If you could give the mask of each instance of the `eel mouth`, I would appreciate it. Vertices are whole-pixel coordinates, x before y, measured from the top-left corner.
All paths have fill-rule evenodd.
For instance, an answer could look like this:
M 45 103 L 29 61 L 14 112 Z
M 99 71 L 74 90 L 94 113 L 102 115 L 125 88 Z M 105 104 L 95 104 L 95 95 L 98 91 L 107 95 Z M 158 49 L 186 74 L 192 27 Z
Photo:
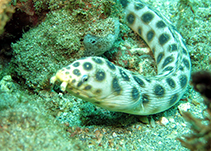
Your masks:
M 82 89 L 80 89 L 81 84 L 82 85 L 81 81 L 80 81 L 77 83 L 72 84 L 74 83 L 68 83 L 68 85 L 67 85 L 65 90 L 75 96 L 83 99 L 92 98 L 95 96 L 93 94 L 91 97 L 90 93 L 87 93 L 90 91 L 85 91 Z

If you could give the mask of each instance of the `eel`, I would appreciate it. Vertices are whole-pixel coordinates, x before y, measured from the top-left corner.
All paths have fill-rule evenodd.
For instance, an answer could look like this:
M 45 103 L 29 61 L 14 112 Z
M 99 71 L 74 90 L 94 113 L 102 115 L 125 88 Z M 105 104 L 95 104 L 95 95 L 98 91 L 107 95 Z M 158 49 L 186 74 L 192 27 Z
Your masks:
M 148 5 L 140 1 L 119 0 L 125 10 L 125 19 L 129 27 L 146 41 L 153 53 L 157 68 L 157 76 L 146 77 L 113 64 L 106 59 L 100 57 L 94 56 L 82 58 L 73 62 L 69 65 L 57 71 L 57 73 L 50 79 L 50 83 L 54 84 L 57 80 L 61 81 L 60 89 L 84 100 L 111 111 L 121 112 L 138 115 L 149 115 L 158 113 L 167 110 L 180 100 L 185 92 L 190 79 L 191 69 L 191 63 L 188 51 L 182 37 L 168 19 Z

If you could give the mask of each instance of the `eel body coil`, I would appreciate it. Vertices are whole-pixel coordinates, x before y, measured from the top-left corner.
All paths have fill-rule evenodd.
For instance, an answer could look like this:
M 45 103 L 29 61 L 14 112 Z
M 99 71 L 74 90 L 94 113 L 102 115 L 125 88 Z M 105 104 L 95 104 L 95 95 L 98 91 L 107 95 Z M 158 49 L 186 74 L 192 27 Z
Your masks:
M 190 78 L 191 64 L 189 54 L 180 34 L 165 17 L 142 2 L 129 2 L 126 0 L 121 0 L 121 4 L 125 10 L 125 18 L 129 27 L 143 38 L 151 49 L 154 55 L 155 61 L 157 65 L 157 75 L 152 77 L 145 77 L 115 65 L 104 58 L 98 57 L 88 57 L 77 60 L 57 72 L 56 75 L 51 78 L 50 82 L 54 84 L 56 80 L 60 80 L 62 82 L 61 87 L 62 92 L 66 90 L 73 95 L 96 105 L 112 111 L 122 112 L 140 115 L 148 115 L 158 113 L 168 109 L 180 100 L 180 99 L 185 92 Z

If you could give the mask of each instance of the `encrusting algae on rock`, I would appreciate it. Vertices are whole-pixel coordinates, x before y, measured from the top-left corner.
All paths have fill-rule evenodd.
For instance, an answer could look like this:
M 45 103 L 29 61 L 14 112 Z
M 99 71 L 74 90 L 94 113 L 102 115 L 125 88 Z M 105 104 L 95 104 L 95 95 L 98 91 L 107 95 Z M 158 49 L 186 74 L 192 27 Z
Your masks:
M 37 92 L 37 91 L 50 88 L 49 83 L 49 76 L 64 65 L 67 65 L 68 63 L 73 61 L 77 58 L 90 54 L 90 52 L 86 52 L 83 42 L 85 35 L 90 34 L 103 38 L 111 34 L 117 35 L 114 30 L 116 25 L 114 24 L 114 20 L 111 14 L 107 13 L 109 8 L 109 12 L 116 10 L 115 5 L 116 5 L 112 0 L 107 1 L 88 1 L 80 3 L 77 1 L 68 1 L 69 4 L 57 9 L 50 4 L 49 8 L 53 10 L 47 14 L 46 18 L 42 23 L 26 32 L 21 39 L 17 42 L 12 44 L 14 56 L 11 62 L 12 71 L 11 69 L 12 76 L 17 78 L 25 87 L 33 90 Z M 112 15 L 118 18 L 117 11 Z M 114 41 L 117 36 L 115 36 Z

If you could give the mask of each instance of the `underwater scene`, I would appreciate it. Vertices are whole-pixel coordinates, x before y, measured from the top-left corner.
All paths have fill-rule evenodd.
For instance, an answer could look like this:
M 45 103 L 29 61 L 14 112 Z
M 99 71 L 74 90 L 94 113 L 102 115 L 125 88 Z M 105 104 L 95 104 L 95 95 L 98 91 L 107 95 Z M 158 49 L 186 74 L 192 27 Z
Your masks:
M 211 151 L 211 32 L 211 1 L 207 0 L 107 0 L 0 0 L 0 151 L 39 151 L 43 150 L 50 151 L 162 151 L 173 151 Z

